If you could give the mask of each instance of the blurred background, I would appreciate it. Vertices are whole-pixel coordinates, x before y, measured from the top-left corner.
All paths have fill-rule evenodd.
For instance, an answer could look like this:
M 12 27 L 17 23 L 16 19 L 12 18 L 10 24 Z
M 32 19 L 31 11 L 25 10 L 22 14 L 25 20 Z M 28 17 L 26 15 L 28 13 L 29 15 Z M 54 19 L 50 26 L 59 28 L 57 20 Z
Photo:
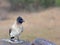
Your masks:
M 60 35 L 59 37 L 60 31 L 60 0 L 0 0 L 0 39 L 5 38 L 9 38 L 8 31 L 9 33 L 9 29 L 11 26 L 15 21 L 18 16 L 24 17 L 22 18 L 26 21 L 23 23 L 24 28 L 24 32 L 21 34 L 20 38 L 22 39 L 31 41 L 35 39 L 36 38 L 43 38 L 47 40 L 49 40 L 57 44 L 58 45 L 60 45 Z

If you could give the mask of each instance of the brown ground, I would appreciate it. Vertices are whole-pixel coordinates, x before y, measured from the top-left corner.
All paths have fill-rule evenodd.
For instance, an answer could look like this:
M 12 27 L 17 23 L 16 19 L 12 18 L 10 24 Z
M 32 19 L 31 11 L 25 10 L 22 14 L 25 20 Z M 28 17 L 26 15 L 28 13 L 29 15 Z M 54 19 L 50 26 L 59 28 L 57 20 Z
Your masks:
M 60 34 L 59 36 L 60 32 L 60 8 L 50 8 L 48 9 L 40 12 L 34 13 L 28 13 L 22 12 L 24 13 L 20 12 L 9 13 L 7 14 L 9 17 L 9 19 L 7 20 L 0 21 L 0 39 L 3 38 L 9 38 L 8 34 L 8 30 L 12 24 L 13 24 L 15 20 L 18 16 L 22 16 L 24 18 L 25 22 L 23 23 L 24 29 L 24 31 L 21 36 L 21 39 L 28 40 L 32 41 L 33 39 L 38 38 L 43 38 L 51 41 L 57 44 L 58 45 L 60 45 Z M 5 14 L 4 17 L 6 17 Z M 1 17 L 1 16 L 0 15 L 0 17 Z

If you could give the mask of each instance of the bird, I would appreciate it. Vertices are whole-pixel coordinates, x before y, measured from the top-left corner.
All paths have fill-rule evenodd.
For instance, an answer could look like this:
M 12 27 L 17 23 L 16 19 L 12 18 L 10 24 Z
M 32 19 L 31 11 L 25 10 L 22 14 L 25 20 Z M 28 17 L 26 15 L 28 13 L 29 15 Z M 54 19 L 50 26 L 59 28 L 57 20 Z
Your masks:
M 9 29 L 9 36 L 11 41 L 15 41 L 15 37 L 17 40 L 17 41 L 21 40 L 19 38 L 20 35 L 23 31 L 23 27 L 22 22 L 23 24 L 24 20 L 22 17 L 18 16 L 16 20 L 13 24 Z

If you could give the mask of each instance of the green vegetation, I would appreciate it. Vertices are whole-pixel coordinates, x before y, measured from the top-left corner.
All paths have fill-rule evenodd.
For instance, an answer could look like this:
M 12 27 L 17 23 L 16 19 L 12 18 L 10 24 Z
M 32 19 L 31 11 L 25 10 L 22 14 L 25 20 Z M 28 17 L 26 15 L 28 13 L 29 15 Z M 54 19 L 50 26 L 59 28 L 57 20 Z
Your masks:
M 56 6 L 60 6 L 60 0 L 56 0 Z
M 48 7 L 57 5 L 58 7 L 60 4 L 60 0 L 9 0 L 10 4 L 11 2 L 11 8 L 14 10 L 16 10 L 19 9 L 17 10 L 21 9 L 32 10 L 36 10 L 40 8 L 40 7 L 47 8 Z

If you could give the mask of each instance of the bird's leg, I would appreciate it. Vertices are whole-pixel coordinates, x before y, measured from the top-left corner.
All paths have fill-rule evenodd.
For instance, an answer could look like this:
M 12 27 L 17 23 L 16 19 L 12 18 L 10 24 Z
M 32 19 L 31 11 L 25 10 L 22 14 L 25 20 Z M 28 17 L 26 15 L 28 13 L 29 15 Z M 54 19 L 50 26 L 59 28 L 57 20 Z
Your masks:
M 20 41 L 19 36 L 17 36 L 17 41 Z

